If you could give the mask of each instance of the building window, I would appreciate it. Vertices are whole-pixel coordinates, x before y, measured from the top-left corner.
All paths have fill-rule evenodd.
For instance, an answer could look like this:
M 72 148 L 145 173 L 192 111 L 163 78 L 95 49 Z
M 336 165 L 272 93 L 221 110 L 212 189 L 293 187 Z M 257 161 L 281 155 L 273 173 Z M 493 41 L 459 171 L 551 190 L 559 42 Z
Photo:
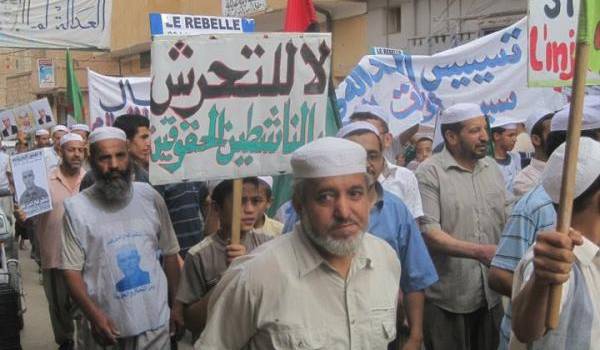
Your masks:
M 388 16 L 387 33 L 389 34 L 396 33 L 400 33 L 401 31 L 402 15 L 401 7 L 399 6 L 397 7 L 393 7 L 388 9 Z
M 141 53 L 140 54 L 140 69 L 147 69 L 151 67 L 151 56 L 150 51 L 146 51 Z

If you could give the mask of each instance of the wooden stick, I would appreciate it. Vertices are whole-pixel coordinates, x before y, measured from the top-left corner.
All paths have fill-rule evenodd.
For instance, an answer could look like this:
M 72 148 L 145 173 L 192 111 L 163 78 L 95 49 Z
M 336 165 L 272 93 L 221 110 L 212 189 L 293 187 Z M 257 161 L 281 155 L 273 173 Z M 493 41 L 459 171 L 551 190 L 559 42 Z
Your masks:
M 566 143 L 566 156 L 564 163 L 559 209 L 557 221 L 557 231 L 564 234 L 568 234 L 571 223 L 574 195 L 576 170 L 581 130 L 586 77 L 589 60 L 589 46 L 587 42 L 583 42 L 578 40 L 576 49 L 575 68 L 575 72 L 573 80 L 573 89 Z M 562 293 L 562 285 L 553 285 L 550 289 L 548 309 L 546 316 L 546 327 L 551 330 L 557 328 L 559 321 L 559 312 Z
M 243 179 L 234 179 L 233 184 L 232 212 L 231 235 L 231 244 L 240 244 L 241 219 L 242 201 L 242 197 Z

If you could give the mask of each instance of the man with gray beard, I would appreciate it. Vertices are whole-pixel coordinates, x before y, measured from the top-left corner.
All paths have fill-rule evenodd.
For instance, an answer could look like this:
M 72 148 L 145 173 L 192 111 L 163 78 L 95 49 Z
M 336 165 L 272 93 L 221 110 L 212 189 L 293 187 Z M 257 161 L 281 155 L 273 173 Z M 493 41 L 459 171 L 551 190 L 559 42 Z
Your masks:
M 248 255 L 235 260 L 216 287 L 209 302 L 207 325 L 195 347 L 199 349 L 280 349 L 320 348 L 327 349 L 385 349 L 396 336 L 395 324 L 400 275 L 400 265 L 395 253 L 385 241 L 365 232 L 368 225 L 370 203 L 368 195 L 367 156 L 363 146 L 348 140 L 326 137 L 305 145 L 293 153 L 291 161 L 295 183 L 293 205 L 302 218 L 293 231 L 261 246 Z
M 127 151 L 126 135 L 122 130 L 110 126 L 95 129 L 89 136 L 91 165 L 96 181 L 94 185 L 65 201 L 62 266 L 70 294 L 86 316 L 78 326 L 77 341 L 79 349 L 170 349 L 169 326 L 173 332 L 180 325 L 174 313 L 170 313 L 167 301 L 168 294 L 174 297 L 179 277 L 177 255 L 179 248 L 167 209 L 161 196 L 148 184 L 131 181 L 132 164 Z M 158 258 L 162 257 L 165 272 Z

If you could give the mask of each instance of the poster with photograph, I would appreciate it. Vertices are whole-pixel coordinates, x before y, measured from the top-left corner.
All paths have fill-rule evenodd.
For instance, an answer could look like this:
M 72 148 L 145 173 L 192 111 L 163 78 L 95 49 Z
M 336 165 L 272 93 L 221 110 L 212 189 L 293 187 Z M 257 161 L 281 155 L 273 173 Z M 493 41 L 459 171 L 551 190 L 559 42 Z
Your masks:
M 26 214 L 28 218 L 47 212 L 52 210 L 52 201 L 51 201 L 47 174 L 45 162 L 44 151 L 40 149 L 33 151 L 19 154 L 11 156 L 11 162 L 12 166 L 14 183 L 17 196 L 17 202 L 19 206 Z
M 38 76 L 39 88 L 55 88 L 55 77 L 53 61 L 52 59 L 47 59 L 37 59 L 38 71 Z
M 27 133 L 36 129 L 36 126 L 34 118 L 33 111 L 28 104 L 11 109 L 15 119 L 15 123 L 18 129 L 23 131 Z
M 35 120 L 35 129 L 44 128 L 49 128 L 57 124 L 54 119 L 52 109 L 49 103 L 47 98 L 40 99 L 30 102 L 30 106 Z
M 15 138 L 17 134 L 18 130 L 12 110 L 11 109 L 0 112 L 1 131 L 2 139 L 6 139 Z

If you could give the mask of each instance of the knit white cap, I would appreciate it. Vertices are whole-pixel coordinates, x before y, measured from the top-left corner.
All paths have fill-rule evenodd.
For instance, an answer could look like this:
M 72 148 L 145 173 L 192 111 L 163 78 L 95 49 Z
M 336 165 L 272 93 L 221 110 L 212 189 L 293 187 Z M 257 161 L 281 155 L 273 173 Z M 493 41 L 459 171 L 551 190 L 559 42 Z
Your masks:
M 340 138 L 330 137 L 325 137 L 316 140 L 299 148 L 292 154 L 291 163 L 294 178 L 316 178 L 338 176 L 366 173 L 367 167 L 367 156 L 364 147 L 352 141 Z
M 458 103 L 442 111 L 440 117 L 440 124 L 452 124 L 483 116 L 485 114 L 481 111 L 481 107 L 479 105 L 472 103 Z
M 74 133 L 68 133 L 64 135 L 63 135 L 61 139 L 60 140 L 60 146 L 62 146 L 68 142 L 74 141 L 78 141 L 83 142 L 83 138 L 79 135 Z
M 371 132 L 378 136 L 379 136 L 379 132 L 377 128 L 372 124 L 368 122 L 362 121 L 355 121 L 357 122 L 352 122 L 346 125 L 339 130 L 336 137 L 343 138 L 352 133 L 358 131 L 364 131 Z
M 35 136 L 44 136 L 49 135 L 51 134 L 47 131 L 49 130 L 43 129 L 39 129 L 35 131 Z
M 127 140 L 125 132 L 121 129 L 114 127 L 98 127 L 90 134 L 89 139 L 89 144 L 93 144 L 100 141 L 110 139 L 115 139 L 125 141 Z
M 600 175 L 600 143 L 588 137 L 581 137 L 578 153 L 577 163 L 574 198 L 578 197 L 585 192 Z M 550 156 L 543 172 L 541 182 L 543 187 L 554 203 L 559 203 L 562 182 L 563 168 L 566 150 L 566 143 L 562 143 Z

